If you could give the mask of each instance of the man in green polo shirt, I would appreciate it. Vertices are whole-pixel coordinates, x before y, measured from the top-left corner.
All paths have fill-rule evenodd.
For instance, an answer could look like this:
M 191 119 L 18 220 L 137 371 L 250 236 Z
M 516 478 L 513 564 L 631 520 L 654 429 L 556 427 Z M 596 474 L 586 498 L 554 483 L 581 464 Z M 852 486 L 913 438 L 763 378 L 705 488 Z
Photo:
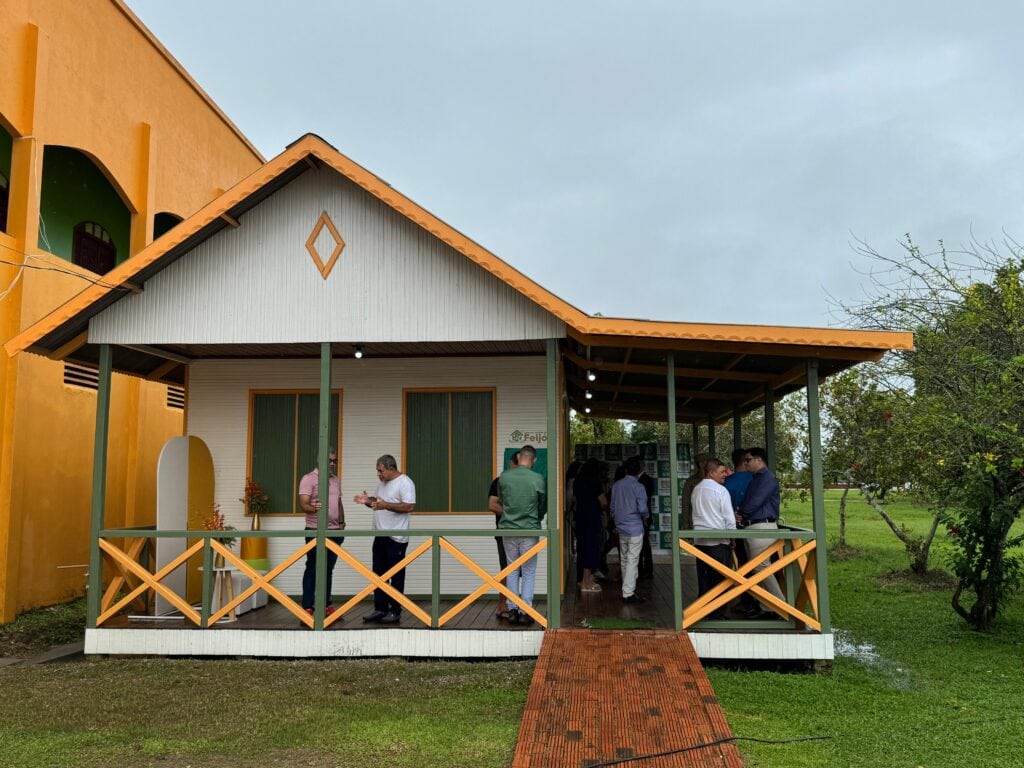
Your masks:
M 546 484 L 543 477 L 532 469 L 536 459 L 536 451 L 533 446 L 525 445 L 519 452 L 519 466 L 504 471 L 498 479 L 498 495 L 503 511 L 497 527 L 504 531 L 529 530 L 539 530 L 546 508 Z M 507 576 L 507 585 L 513 594 L 518 594 L 525 605 L 532 606 L 537 562 L 535 555 Z M 518 536 L 505 533 L 502 538 L 508 563 L 516 560 L 539 542 L 538 536 Z M 517 624 L 531 625 L 534 618 L 513 608 L 510 612 L 510 622 Z

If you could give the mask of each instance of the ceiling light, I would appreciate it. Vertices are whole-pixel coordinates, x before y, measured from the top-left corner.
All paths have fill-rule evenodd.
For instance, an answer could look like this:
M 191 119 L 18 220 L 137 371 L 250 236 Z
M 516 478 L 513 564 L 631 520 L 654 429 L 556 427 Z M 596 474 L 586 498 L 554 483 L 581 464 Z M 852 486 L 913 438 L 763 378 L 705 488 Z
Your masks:
M 585 397 L 588 401 L 589 400 L 593 398 L 593 394 L 591 391 L 587 390 L 585 392 Z
M 589 414 L 591 413 L 591 408 L 588 406 L 587 405 L 584 409 L 584 413 Z
M 587 370 L 586 377 L 589 382 L 593 382 L 596 381 L 597 376 L 594 370 Z
M 354 353 L 354 357 L 357 359 L 361 359 L 363 356 L 363 349 L 361 345 L 356 345 Z

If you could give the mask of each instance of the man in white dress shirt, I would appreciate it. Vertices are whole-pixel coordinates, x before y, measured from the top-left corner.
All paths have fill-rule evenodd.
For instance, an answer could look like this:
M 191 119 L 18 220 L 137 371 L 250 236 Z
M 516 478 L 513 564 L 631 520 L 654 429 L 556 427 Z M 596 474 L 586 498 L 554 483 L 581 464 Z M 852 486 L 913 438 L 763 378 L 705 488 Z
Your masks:
M 736 530 L 735 515 L 730 495 L 724 484 L 728 471 L 720 460 L 712 458 L 707 460 L 705 472 L 706 476 L 693 490 L 691 498 L 694 530 Z M 701 538 L 694 541 L 697 548 L 714 560 L 730 568 L 733 566 L 732 549 L 732 540 Z M 698 582 L 698 594 L 704 594 L 721 581 L 722 575 L 699 558 L 696 563 Z M 720 609 L 709 615 L 711 619 L 726 619 L 724 611 Z

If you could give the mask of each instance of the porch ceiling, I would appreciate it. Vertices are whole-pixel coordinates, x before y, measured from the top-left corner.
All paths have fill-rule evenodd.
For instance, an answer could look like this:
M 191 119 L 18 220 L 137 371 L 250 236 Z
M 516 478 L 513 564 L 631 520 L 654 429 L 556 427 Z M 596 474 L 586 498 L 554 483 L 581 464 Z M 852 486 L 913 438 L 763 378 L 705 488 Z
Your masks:
M 213 359 L 320 359 L 320 346 L 317 342 L 292 344 L 185 345 L 171 344 L 140 346 L 112 345 L 112 367 L 117 372 L 172 384 L 184 385 L 187 363 L 196 360 Z M 544 340 L 509 341 L 368 343 L 360 345 L 366 358 L 423 357 L 461 357 L 517 355 L 543 355 L 545 350 Z M 100 345 L 86 343 L 71 351 L 62 354 L 59 358 L 93 367 L 98 366 Z M 357 345 L 350 343 L 332 343 L 332 355 L 336 357 L 353 357 Z
M 885 351 L 873 349 L 710 341 L 680 341 L 644 338 L 600 337 L 570 334 L 564 353 L 567 392 L 570 406 L 580 412 L 589 405 L 592 416 L 645 421 L 667 421 L 667 350 L 675 351 L 676 418 L 678 422 L 705 421 L 710 417 L 718 423 L 732 419 L 734 407 L 745 413 L 764 405 L 766 386 L 777 398 L 804 387 L 807 359 L 818 359 L 820 377 L 828 376 L 867 360 L 878 360 Z M 587 381 L 588 370 L 598 375 L 594 382 Z M 588 389 L 593 397 L 589 400 L 584 396 Z

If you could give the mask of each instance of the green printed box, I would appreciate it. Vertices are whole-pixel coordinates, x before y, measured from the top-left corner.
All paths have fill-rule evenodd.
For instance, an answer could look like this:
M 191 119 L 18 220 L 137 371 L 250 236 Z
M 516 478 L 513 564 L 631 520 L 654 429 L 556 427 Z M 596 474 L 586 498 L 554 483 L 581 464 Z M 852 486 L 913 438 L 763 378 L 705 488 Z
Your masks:
M 660 549 L 671 550 L 671 531 L 659 531 L 660 541 Z
M 658 455 L 657 449 L 657 445 L 653 443 L 649 443 L 640 445 L 640 454 L 644 460 L 656 460 Z
M 670 465 L 669 461 L 665 460 L 660 460 L 657 462 L 658 470 L 658 477 L 670 477 Z
M 623 445 L 610 444 L 605 447 L 605 460 L 609 462 L 621 462 L 623 459 Z
M 658 496 L 658 504 L 659 512 L 664 513 L 671 513 L 671 502 L 672 504 L 671 496 L 665 495 L 667 496 Z

